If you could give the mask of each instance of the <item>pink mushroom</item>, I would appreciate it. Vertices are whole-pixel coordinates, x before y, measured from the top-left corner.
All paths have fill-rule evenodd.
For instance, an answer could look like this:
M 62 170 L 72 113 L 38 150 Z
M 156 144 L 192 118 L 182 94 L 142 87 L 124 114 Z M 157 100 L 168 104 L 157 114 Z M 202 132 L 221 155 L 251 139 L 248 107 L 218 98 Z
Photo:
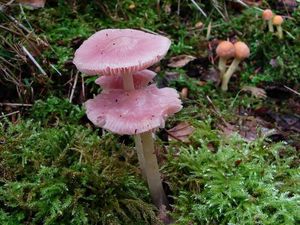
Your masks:
M 85 105 L 87 110 L 86 112 L 88 117 L 95 125 L 103 128 L 115 133 L 123 135 L 125 134 L 130 135 L 140 134 L 159 127 L 163 128 L 165 125 L 165 120 L 168 116 L 178 112 L 181 108 L 181 102 L 178 93 L 173 88 L 166 88 L 158 89 L 155 85 L 151 85 L 142 89 L 138 89 L 127 92 L 121 89 L 111 89 L 105 90 L 99 95 L 98 95 L 93 99 L 87 101 Z
M 95 125 L 103 128 L 118 134 L 123 134 L 134 135 L 138 157 L 142 171 L 147 179 L 151 196 L 154 203 L 159 209 L 164 206 L 168 207 L 168 202 L 162 186 L 157 160 L 154 149 L 154 144 L 152 136 L 152 132 L 155 128 L 164 127 L 165 121 L 167 117 L 177 112 L 182 108 L 178 93 L 174 89 L 168 88 L 159 89 L 154 85 L 146 86 L 156 74 L 145 69 L 157 62 L 167 53 L 171 43 L 169 39 L 159 35 L 155 35 L 136 30 L 128 29 L 107 29 L 96 33 L 83 43 L 75 53 L 74 63 L 80 71 L 90 75 L 100 74 L 106 76 L 98 78 L 96 82 L 103 88 L 103 92 L 91 100 L 88 100 L 85 105 L 88 117 Z
M 104 89 L 123 89 L 123 76 L 121 75 L 117 75 L 113 76 L 102 76 L 98 78 L 98 79 L 94 82 L 99 85 Z M 153 79 L 156 75 L 156 73 L 152 71 L 148 70 L 143 70 L 133 74 L 133 78 L 134 86 L 135 89 L 139 89 L 147 86 Z

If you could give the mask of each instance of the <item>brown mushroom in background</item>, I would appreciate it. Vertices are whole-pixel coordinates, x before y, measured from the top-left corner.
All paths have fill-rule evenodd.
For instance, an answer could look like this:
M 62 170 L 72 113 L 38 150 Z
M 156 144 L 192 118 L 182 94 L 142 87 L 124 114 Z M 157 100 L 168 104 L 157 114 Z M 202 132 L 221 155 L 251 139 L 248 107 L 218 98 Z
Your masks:
M 244 59 L 250 56 L 250 50 L 248 46 L 243 42 L 239 42 L 241 41 L 234 43 L 235 53 L 235 58 L 230 66 L 222 78 L 222 83 L 221 88 L 223 91 L 227 91 L 228 89 L 228 83 L 232 75 L 236 70 L 237 69 L 240 62 Z
M 216 50 L 216 54 L 219 56 L 219 61 L 218 68 L 220 72 L 220 75 L 221 79 L 224 73 L 225 73 L 226 69 L 227 60 L 234 57 L 235 55 L 235 50 L 234 46 L 231 42 L 227 41 L 223 41 L 217 46 Z
M 283 37 L 283 33 L 281 24 L 283 23 L 283 19 L 282 16 L 276 15 L 275 17 L 274 15 L 273 21 L 273 25 L 276 26 L 277 30 L 277 35 L 279 38 L 280 39 L 284 38 Z
M 269 9 L 267 9 L 263 11 L 262 16 L 263 20 L 267 22 L 269 31 L 273 33 L 274 31 L 272 20 L 273 18 L 273 12 Z

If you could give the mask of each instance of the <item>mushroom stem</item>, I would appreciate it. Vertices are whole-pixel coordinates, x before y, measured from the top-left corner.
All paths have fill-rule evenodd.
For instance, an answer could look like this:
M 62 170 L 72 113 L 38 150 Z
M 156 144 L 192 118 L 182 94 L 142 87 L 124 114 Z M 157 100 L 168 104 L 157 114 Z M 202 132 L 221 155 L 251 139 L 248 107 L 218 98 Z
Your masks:
M 277 34 L 279 39 L 283 39 L 283 32 L 282 27 L 283 26 L 279 25 L 277 27 Z
M 139 163 L 139 167 L 140 167 L 143 178 L 146 180 L 147 176 L 146 177 L 145 166 L 145 161 L 143 153 L 143 148 L 142 144 L 141 137 L 140 135 L 134 135 L 135 146 L 137 153 Z
M 222 81 L 221 90 L 223 91 L 227 91 L 228 89 L 228 83 L 232 75 L 236 70 L 241 60 L 236 58 L 235 58 L 230 66 L 224 75 L 223 74 Z
M 136 89 L 134 88 L 133 75 L 130 73 L 125 73 L 123 76 L 123 86 L 124 90 L 129 91 Z
M 145 161 L 143 153 L 143 148 L 141 138 L 139 134 L 135 135 L 134 136 L 135 146 L 137 153 L 139 164 L 143 178 L 146 179 L 145 165 Z M 125 73 L 123 76 L 123 86 L 124 90 L 129 91 L 136 89 L 134 87 L 133 75 L 129 73 Z
M 226 70 L 226 65 L 227 59 L 223 57 L 220 57 L 218 67 L 220 72 L 220 76 L 222 80 L 222 77 Z
M 155 154 L 154 144 L 151 131 L 141 133 L 141 137 L 145 162 L 145 168 L 147 179 L 148 184 L 151 196 L 153 202 L 157 207 L 158 209 L 162 207 L 163 205 L 167 207 L 168 208 L 169 206 L 167 198 L 164 192 L 161 180 L 157 158 Z
M 272 19 L 271 19 L 269 20 L 268 21 L 268 27 L 270 32 L 273 33 L 274 31 L 273 22 L 272 24 Z

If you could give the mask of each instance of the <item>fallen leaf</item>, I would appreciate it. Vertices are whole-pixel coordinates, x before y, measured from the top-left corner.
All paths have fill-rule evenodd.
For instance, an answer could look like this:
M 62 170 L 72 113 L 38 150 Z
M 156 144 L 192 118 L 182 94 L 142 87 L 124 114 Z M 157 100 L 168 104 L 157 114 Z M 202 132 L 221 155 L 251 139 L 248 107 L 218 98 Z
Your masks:
M 196 59 L 196 57 L 189 55 L 180 55 L 178 56 L 172 57 L 169 62 L 168 66 L 174 68 L 180 68 L 186 65 L 190 62 Z
M 172 72 L 166 71 L 164 76 L 162 78 L 158 77 L 155 77 L 155 80 L 158 86 L 158 87 L 162 88 L 163 87 L 168 87 L 172 81 L 177 80 L 179 77 L 181 75 L 177 72 Z
M 201 75 L 201 80 L 208 82 L 208 81 L 212 82 L 215 86 L 219 86 L 221 82 L 220 72 L 216 69 L 214 68 L 210 68 Z
M 259 137 L 268 137 L 272 135 L 277 134 L 275 129 L 271 129 L 265 126 L 264 121 L 257 117 L 251 116 L 243 116 L 238 119 L 238 120 L 234 122 L 234 124 L 231 123 L 219 124 L 218 127 L 224 136 L 229 137 L 234 133 L 238 133 L 241 137 L 243 137 L 245 141 L 250 141 L 250 142 L 255 140 Z
M 225 123 L 227 124 L 222 125 L 224 124 L 220 124 L 217 126 L 220 130 L 226 137 L 230 137 L 233 133 L 237 131 L 237 130 L 234 125 L 233 125 L 229 123 Z
M 19 3 L 30 6 L 34 8 L 43 8 L 45 6 L 46 0 L 18 0 Z
M 190 125 L 190 124 L 186 122 L 182 122 L 180 123 L 174 127 L 168 130 L 166 130 L 169 136 L 168 137 L 169 140 L 178 140 L 187 143 L 189 142 L 189 138 L 194 131 L 196 129 Z
M 248 92 L 250 92 L 252 96 L 257 97 L 255 98 L 265 99 L 267 97 L 266 92 L 264 89 L 251 86 L 244 86 L 241 91 Z

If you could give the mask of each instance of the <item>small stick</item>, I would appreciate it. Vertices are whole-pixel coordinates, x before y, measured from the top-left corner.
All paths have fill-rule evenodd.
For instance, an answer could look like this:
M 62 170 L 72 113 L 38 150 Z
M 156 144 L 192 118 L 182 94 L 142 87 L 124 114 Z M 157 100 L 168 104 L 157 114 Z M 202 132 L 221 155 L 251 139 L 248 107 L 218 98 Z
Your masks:
M 209 40 L 210 38 L 212 26 L 212 22 L 210 21 L 208 25 L 206 37 L 206 40 Z
M 203 16 L 207 18 L 207 15 L 201 8 L 194 0 L 191 0 L 191 1 L 202 14 Z
M 60 75 L 58 76 L 62 76 L 62 74 L 54 65 L 50 63 L 49 65 Z
M 240 0 L 234 0 L 234 2 L 238 3 L 243 6 L 247 8 L 249 8 L 249 6 L 247 4 Z
M 16 111 L 6 114 L 2 114 L 2 116 L 0 116 L 0 119 L 10 116 L 16 114 L 20 113 L 19 109 L 18 111 Z
M 178 0 L 177 9 L 177 14 L 179 17 L 180 13 L 181 1 L 179 0 Z
M 82 91 L 82 95 L 84 102 L 86 98 L 85 89 L 84 77 L 82 76 L 81 75 L 81 79 Z
M 157 35 L 159 34 L 155 32 L 143 27 L 140 28 L 140 29 L 146 32 Z
M 289 86 L 284 85 L 285 88 L 295 94 L 299 96 L 300 96 L 300 93 L 293 89 L 288 87 Z
M 32 107 L 33 105 L 34 104 L 30 104 L 16 103 L 0 103 L 0 106 L 17 106 L 28 107 Z
M 78 79 L 79 71 L 78 71 L 75 76 L 75 78 L 72 88 L 69 100 L 70 103 L 72 103 L 72 101 L 76 87 Z
M 212 106 L 215 113 L 217 114 L 224 124 L 228 124 L 223 117 L 219 111 L 213 103 L 209 96 L 206 96 L 206 97 L 208 101 Z
M 30 59 L 36 66 L 43 75 L 47 76 L 47 75 L 46 73 L 36 60 L 34 58 L 31 54 L 26 48 L 26 47 L 22 45 L 22 47 L 21 45 L 22 49 Z

